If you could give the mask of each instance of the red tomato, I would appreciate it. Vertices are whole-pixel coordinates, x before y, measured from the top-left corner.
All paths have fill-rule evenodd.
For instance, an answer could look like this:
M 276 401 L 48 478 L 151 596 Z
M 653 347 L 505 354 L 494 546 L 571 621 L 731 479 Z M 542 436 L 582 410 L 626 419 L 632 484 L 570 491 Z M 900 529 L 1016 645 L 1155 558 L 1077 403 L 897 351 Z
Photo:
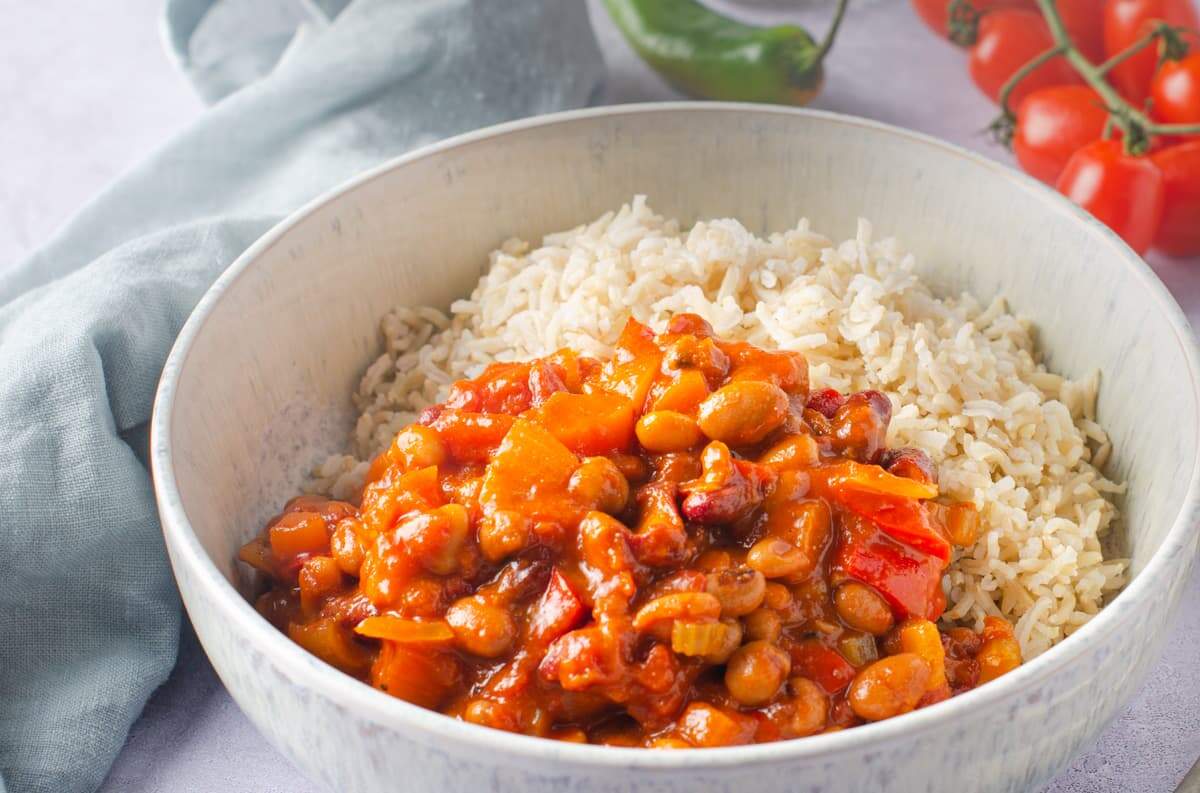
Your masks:
M 1166 61 L 1154 77 L 1151 86 L 1152 106 L 1155 117 L 1162 122 L 1180 124 L 1191 124 L 1200 123 L 1200 53 L 1194 53 L 1178 61 Z
M 948 34 L 948 10 L 952 0 L 911 0 L 912 5 L 924 23 L 940 36 L 945 38 Z M 1009 7 L 1027 8 L 1031 10 L 1036 8 L 1036 0 L 973 0 L 970 5 L 977 11 L 982 13 L 1000 8 Z
M 1107 117 L 1103 102 L 1097 93 L 1087 86 L 1071 85 L 1044 88 L 1030 94 L 1020 105 L 1012 143 L 1014 152 L 1021 167 L 1029 174 L 1049 184 L 1054 184 L 1073 153 L 1084 145 L 1101 138 Z
M 1069 35 L 1079 50 L 1089 59 L 1096 63 L 1105 59 L 1102 6 L 1104 0 L 1057 0 L 1057 9 Z
M 1058 190 L 1092 214 L 1125 240 L 1139 255 L 1147 250 L 1158 231 L 1163 212 L 1164 197 L 1163 174 L 1148 157 L 1136 157 L 1125 154 L 1121 142 L 1113 140 L 1100 140 L 1084 146 L 1071 157 L 1057 183 Z
M 1004 9 L 987 14 L 980 22 L 977 41 L 970 50 L 969 69 L 975 84 L 993 100 L 998 100 L 1001 89 L 1008 79 L 1022 66 L 1038 55 L 1054 46 L 1054 41 L 1044 19 L 1036 12 L 1018 9 Z M 1022 80 L 1010 96 L 1010 106 L 1018 106 L 1025 96 L 1038 88 L 1082 82 L 1081 78 L 1062 57 L 1056 57 L 1041 66 Z
M 1195 140 L 1166 149 L 1152 155 L 1152 159 L 1163 174 L 1165 201 L 1162 221 L 1154 241 L 1154 247 L 1172 256 L 1187 256 L 1200 254 L 1200 140 Z
M 1106 0 L 1103 12 L 1103 25 L 1106 56 L 1110 57 L 1125 49 L 1146 34 L 1156 21 L 1163 21 L 1173 25 L 1194 28 L 1200 27 L 1200 21 L 1191 0 Z M 1141 106 L 1148 96 L 1157 61 L 1157 47 L 1149 46 L 1117 66 L 1109 74 L 1110 81 L 1134 106 Z

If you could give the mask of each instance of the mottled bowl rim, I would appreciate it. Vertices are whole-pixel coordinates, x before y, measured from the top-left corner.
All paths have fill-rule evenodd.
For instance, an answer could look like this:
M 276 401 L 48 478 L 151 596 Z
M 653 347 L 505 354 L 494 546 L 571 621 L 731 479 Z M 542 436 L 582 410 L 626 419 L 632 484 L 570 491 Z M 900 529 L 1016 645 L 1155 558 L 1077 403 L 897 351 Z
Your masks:
M 217 568 L 193 530 L 181 502 L 174 470 L 171 428 L 180 377 L 193 344 L 227 290 L 267 251 L 319 208 L 377 178 L 416 161 L 484 140 L 496 141 L 534 128 L 608 117 L 647 114 L 704 114 L 735 112 L 760 116 L 801 115 L 836 129 L 839 124 L 883 132 L 911 144 L 931 147 L 1002 175 L 1045 206 L 1047 211 L 1070 217 L 1114 248 L 1116 258 L 1137 277 L 1171 326 L 1188 365 L 1193 404 L 1200 405 L 1200 354 L 1191 328 L 1178 304 L 1147 264 L 1105 225 L 1043 184 L 1007 166 L 934 137 L 876 121 L 824 111 L 742 103 L 708 102 L 658 102 L 582 109 L 533 117 L 480 129 L 425 146 L 376 167 L 324 193 L 287 217 L 250 246 L 210 287 L 184 325 L 165 364 L 155 401 L 151 430 L 151 464 L 164 535 L 174 568 L 185 568 L 210 605 L 217 607 L 232 629 L 276 665 L 281 673 L 374 723 L 394 729 L 424 731 L 416 740 L 449 739 L 464 749 L 499 752 L 534 761 L 543 760 L 587 766 L 654 770 L 724 768 L 750 762 L 813 759 L 848 750 L 864 750 L 932 729 L 947 720 L 967 718 L 1073 662 L 1106 631 L 1115 628 L 1138 599 L 1154 598 L 1169 577 L 1161 574 L 1173 564 L 1191 564 L 1174 558 L 1193 546 L 1200 492 L 1200 453 L 1194 457 L 1187 496 L 1168 533 L 1143 570 L 1093 619 L 1053 648 L 992 683 L 915 712 L 850 730 L 775 743 L 674 752 L 567 743 L 509 733 L 464 722 L 396 699 L 334 669 L 307 653 L 259 615 Z

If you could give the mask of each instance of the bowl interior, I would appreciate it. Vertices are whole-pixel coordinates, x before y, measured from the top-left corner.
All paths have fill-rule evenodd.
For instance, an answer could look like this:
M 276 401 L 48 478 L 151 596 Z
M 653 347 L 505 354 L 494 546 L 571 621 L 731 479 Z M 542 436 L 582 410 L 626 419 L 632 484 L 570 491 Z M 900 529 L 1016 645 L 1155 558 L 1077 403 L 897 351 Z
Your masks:
M 1136 576 L 1158 548 L 1182 506 L 1195 466 L 1197 423 L 1190 345 L 1176 306 L 1147 268 L 1116 238 L 1041 186 L 1000 166 L 922 137 L 854 119 L 764 108 L 688 105 L 588 113 L 467 136 L 370 174 L 271 234 L 231 270 L 205 302 L 208 312 L 181 364 L 169 429 L 179 499 L 200 542 L 221 573 L 236 583 L 235 551 L 299 487 L 312 463 L 345 446 L 354 416 L 350 396 L 378 347 L 377 320 L 397 304 L 446 306 L 472 289 L 492 248 L 511 235 L 535 241 L 544 233 L 574 226 L 645 192 L 656 211 L 685 220 L 732 215 L 757 232 L 790 228 L 801 215 L 835 239 L 852 236 L 858 216 L 872 219 L 878 237 L 896 235 L 917 255 L 921 273 L 941 292 L 970 291 L 983 301 L 1004 294 L 1013 310 L 1034 320 L 1049 367 L 1072 377 L 1102 371 L 1098 414 L 1114 445 L 1109 475 L 1126 482 L 1124 543 Z

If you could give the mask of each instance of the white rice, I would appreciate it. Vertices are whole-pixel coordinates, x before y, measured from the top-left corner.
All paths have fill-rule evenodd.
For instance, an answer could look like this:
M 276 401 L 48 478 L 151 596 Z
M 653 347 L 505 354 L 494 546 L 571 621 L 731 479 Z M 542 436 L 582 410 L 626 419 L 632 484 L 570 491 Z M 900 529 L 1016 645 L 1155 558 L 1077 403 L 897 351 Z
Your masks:
M 700 222 L 690 229 L 655 214 L 640 195 L 632 203 L 576 229 L 547 236 L 539 249 L 512 239 L 490 255 L 490 268 L 470 297 L 452 304 L 449 316 L 430 308 L 396 308 L 380 322 L 387 350 L 367 369 L 354 400 L 361 412 L 354 436 L 354 454 L 332 457 L 317 469 L 314 489 L 346 498 L 360 486 L 367 461 L 425 406 L 443 399 L 452 380 L 473 376 L 491 361 L 528 359 L 568 347 L 603 358 L 629 315 L 660 330 L 673 313 L 694 312 L 708 320 L 719 334 L 769 348 L 802 351 L 808 359 L 814 387 L 883 390 L 895 404 L 888 445 L 921 447 L 938 463 L 942 493 L 980 507 L 983 531 L 977 545 L 961 554 L 950 568 L 948 621 L 979 626 L 986 614 L 1012 619 L 1027 658 L 1039 654 L 1088 621 L 1125 581 L 1127 559 L 1105 558 L 1102 543 L 1119 517 L 1110 497 L 1124 490 L 1097 471 L 1111 450 L 1103 429 L 1093 420 L 1099 373 L 1075 382 L 1047 371 L 1038 361 L 1031 324 L 1009 313 L 1002 299 L 983 307 L 968 295 L 940 300 L 914 275 L 914 261 L 894 239 L 873 240 L 870 223 L 860 219 L 856 237 L 836 245 L 801 220 L 794 229 L 759 239 L 732 218 Z

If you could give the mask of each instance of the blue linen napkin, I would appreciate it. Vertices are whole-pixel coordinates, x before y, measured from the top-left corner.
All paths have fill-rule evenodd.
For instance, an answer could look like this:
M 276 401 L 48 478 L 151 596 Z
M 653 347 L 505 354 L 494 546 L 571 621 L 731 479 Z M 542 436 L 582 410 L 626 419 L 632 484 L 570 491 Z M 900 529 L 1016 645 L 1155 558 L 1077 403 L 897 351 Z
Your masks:
M 151 692 L 165 680 L 174 662 L 181 616 L 162 542 L 145 459 L 145 431 L 160 370 L 178 329 L 207 286 L 235 257 L 286 213 L 363 169 L 422 144 L 485 124 L 587 104 L 598 95 L 604 68 L 581 0 L 199 0 L 167 0 L 167 41 L 202 97 L 221 100 L 201 120 L 101 194 L 34 256 L 0 271 L 0 688 L 0 793 L 69 793 L 96 789 Z

